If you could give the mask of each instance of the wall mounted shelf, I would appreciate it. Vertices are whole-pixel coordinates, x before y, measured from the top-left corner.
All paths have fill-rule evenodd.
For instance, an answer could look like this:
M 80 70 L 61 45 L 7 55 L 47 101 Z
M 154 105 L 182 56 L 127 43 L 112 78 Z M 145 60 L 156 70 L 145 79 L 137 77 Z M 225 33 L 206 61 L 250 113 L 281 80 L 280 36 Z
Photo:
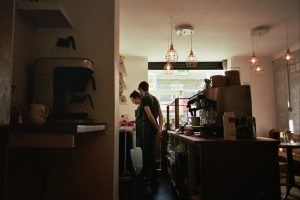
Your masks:
M 67 125 L 62 124 L 52 125 L 37 126 L 29 125 L 16 125 L 11 127 L 8 136 L 8 144 L 9 148 L 76 148 L 75 137 L 82 135 L 92 135 L 104 133 L 107 128 L 107 123 L 93 123 L 95 124 L 77 125 L 73 124 Z
M 55 1 L 24 1 L 20 1 L 16 3 L 16 9 L 23 15 L 27 18 L 38 28 L 72 28 L 73 26 L 72 22 L 71 22 L 70 18 L 63 7 L 59 2 Z

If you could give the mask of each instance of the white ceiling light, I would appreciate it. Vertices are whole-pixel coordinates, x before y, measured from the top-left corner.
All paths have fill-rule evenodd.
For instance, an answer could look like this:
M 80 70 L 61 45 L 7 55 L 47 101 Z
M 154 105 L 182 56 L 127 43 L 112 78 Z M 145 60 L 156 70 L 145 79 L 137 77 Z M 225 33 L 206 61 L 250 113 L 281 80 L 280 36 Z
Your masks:
M 188 36 L 192 34 L 193 34 L 194 30 L 193 32 L 193 27 L 190 25 L 179 25 L 181 26 L 177 26 L 175 29 L 176 31 L 176 35 L 179 36 Z

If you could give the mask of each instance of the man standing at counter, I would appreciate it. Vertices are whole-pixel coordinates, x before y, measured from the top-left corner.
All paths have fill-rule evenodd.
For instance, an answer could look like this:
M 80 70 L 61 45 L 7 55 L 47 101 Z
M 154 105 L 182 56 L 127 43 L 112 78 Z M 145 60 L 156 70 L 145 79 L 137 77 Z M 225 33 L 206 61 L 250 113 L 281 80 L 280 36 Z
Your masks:
M 141 111 L 141 136 L 143 155 L 143 174 L 147 179 L 148 183 L 152 186 L 158 186 L 157 174 L 156 167 L 155 157 L 155 153 L 156 135 L 161 136 L 162 132 L 162 128 L 163 118 L 159 102 L 156 97 L 150 94 L 148 90 L 149 90 L 149 85 L 145 80 L 139 84 L 138 89 L 142 97 L 140 105 Z M 157 122 L 157 118 L 160 120 Z

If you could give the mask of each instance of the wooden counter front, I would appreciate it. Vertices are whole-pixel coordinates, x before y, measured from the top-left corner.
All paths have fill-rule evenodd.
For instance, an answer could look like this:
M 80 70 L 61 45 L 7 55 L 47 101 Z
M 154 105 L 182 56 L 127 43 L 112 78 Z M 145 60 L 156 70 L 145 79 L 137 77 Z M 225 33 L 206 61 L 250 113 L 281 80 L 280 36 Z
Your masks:
M 280 195 L 279 168 L 278 163 L 278 147 L 279 141 L 265 138 L 258 138 L 255 140 L 225 140 L 221 138 L 200 138 L 196 136 L 186 136 L 172 131 L 168 131 L 169 136 L 174 138 L 180 140 L 180 143 L 186 143 L 188 148 L 188 190 L 190 195 L 196 194 L 203 199 L 207 200 L 228 199 L 266 199 L 280 200 Z

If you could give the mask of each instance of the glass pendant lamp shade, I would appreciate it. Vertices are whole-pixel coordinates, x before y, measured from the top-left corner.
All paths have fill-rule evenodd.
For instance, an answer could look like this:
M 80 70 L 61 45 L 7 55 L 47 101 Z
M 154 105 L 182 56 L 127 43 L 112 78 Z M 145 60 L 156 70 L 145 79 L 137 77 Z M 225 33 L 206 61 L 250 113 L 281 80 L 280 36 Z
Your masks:
M 263 64 L 262 66 L 260 62 L 257 62 L 254 66 L 253 68 L 254 72 L 259 73 L 263 72 L 264 70 Z
M 289 47 L 288 34 L 288 21 L 287 19 L 285 20 L 286 24 L 286 40 L 287 44 L 285 45 L 287 45 L 287 49 L 286 53 L 284 57 L 285 60 L 288 65 L 292 65 L 295 64 L 295 57 L 290 51 Z
M 254 52 L 252 56 L 250 59 L 251 66 L 252 65 L 253 65 L 258 62 L 258 58 L 254 55 Z
M 285 60 L 288 65 L 294 65 L 295 64 L 295 60 L 296 60 L 294 55 L 291 53 L 289 49 L 288 48 L 284 57 Z
M 193 33 L 191 29 L 191 48 L 190 53 L 186 60 L 187 67 L 190 68 L 195 68 L 197 65 L 197 59 L 195 55 L 193 54 L 192 45 L 192 35 Z
M 169 62 L 167 62 L 164 67 L 164 72 L 168 74 L 168 73 L 172 73 L 173 71 L 173 67 L 171 63 Z
M 187 67 L 191 68 L 195 68 L 197 65 L 197 59 L 195 55 L 194 55 L 192 50 L 191 49 L 189 56 L 188 56 L 186 61 Z
M 178 58 L 178 55 L 175 49 L 174 48 L 172 43 L 171 42 L 170 48 L 167 52 L 165 57 L 167 62 L 177 62 Z
M 259 61 L 259 59 L 255 56 L 254 49 L 254 45 L 253 32 L 252 35 L 252 55 L 250 59 L 249 58 L 251 70 L 252 68 L 254 71 L 255 66 Z
M 264 71 L 264 67 L 259 60 L 258 62 L 257 62 L 251 67 L 254 72 L 257 73 L 262 73 Z
M 287 49 L 287 51 L 285 55 L 285 60 L 290 61 L 292 57 L 292 56 L 289 49 Z
M 264 69 L 260 66 L 256 66 L 255 71 L 256 72 L 262 72 L 263 70 Z
M 285 54 L 284 58 L 288 65 L 294 65 L 296 60 L 294 55 L 291 53 L 289 49 L 288 48 Z

